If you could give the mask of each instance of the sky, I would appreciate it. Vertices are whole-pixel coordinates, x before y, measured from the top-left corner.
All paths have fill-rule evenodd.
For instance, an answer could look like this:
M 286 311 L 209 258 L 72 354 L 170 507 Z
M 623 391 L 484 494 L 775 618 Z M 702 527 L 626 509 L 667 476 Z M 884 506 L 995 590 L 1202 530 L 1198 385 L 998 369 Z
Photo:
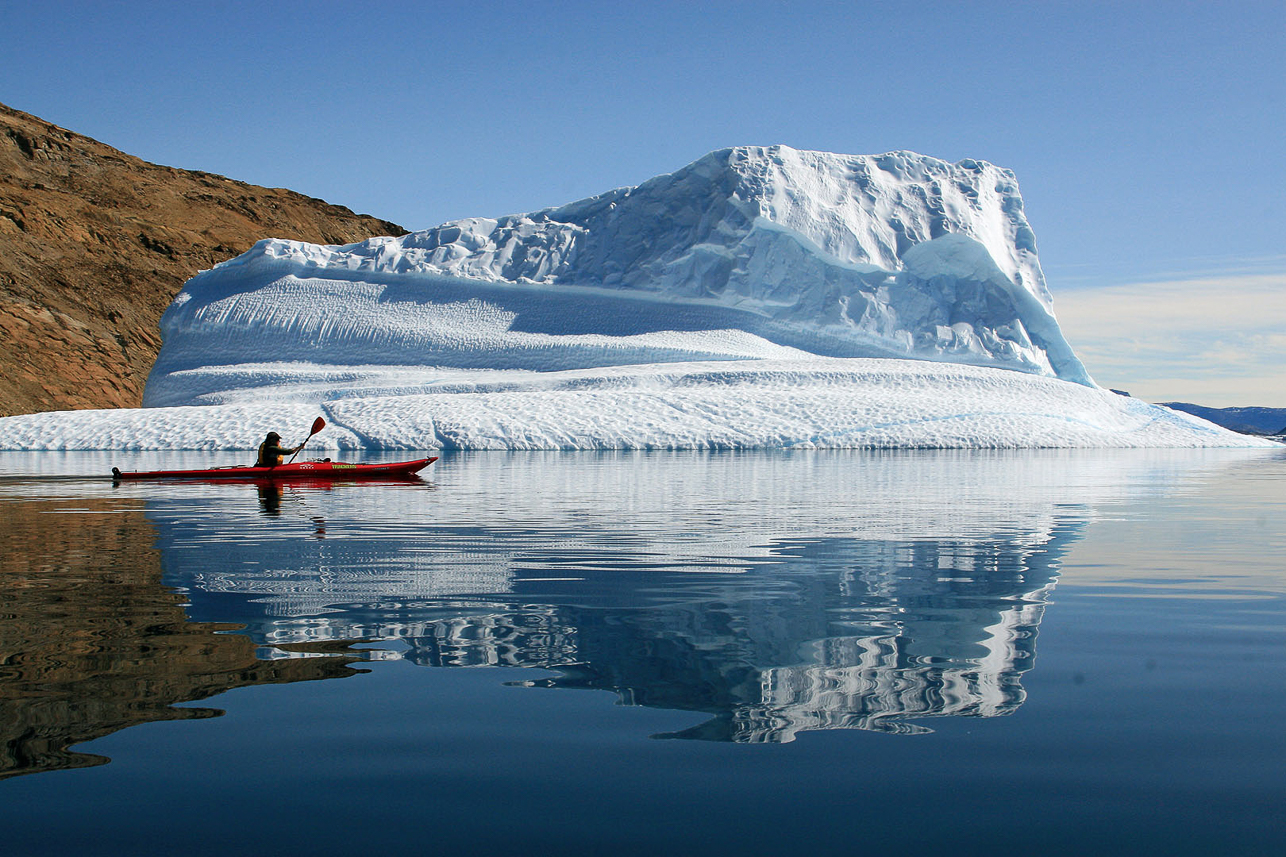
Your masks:
M 988 2 L 759 2 L 532 2 L 362 4 L 351 2 L 80 2 L 0 0 L 0 101 L 150 161 L 303 192 L 419 230 L 462 217 L 503 215 L 554 206 L 673 171 L 715 149 L 749 143 L 865 155 L 904 148 L 952 161 L 976 157 L 1015 170 L 1064 332 L 1099 383 L 1154 401 L 1286 406 L 1286 0 L 1222 2 Z

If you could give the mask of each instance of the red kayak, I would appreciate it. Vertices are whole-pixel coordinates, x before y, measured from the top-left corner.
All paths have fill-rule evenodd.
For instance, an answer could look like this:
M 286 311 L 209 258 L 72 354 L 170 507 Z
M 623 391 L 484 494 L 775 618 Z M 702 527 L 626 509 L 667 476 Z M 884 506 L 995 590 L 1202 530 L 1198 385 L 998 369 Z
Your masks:
M 436 461 L 436 457 L 408 461 L 373 464 L 354 464 L 325 461 L 312 461 L 282 464 L 275 467 L 235 466 L 205 469 L 134 472 L 123 472 L 116 468 L 111 469 L 113 480 L 182 478 L 191 479 L 293 479 L 338 480 L 366 478 L 391 478 L 411 476 Z

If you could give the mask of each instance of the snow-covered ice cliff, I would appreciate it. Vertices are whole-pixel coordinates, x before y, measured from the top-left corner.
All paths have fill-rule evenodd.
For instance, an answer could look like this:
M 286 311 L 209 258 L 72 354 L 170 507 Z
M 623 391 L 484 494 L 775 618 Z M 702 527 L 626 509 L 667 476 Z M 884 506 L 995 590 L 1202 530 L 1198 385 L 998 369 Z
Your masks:
M 496 219 L 467 219 L 409 235 L 335 247 L 265 239 L 243 255 L 192 277 L 162 319 L 163 347 L 147 384 L 144 411 L 0 419 L 0 448 L 253 447 L 265 431 L 320 409 L 332 422 L 331 447 L 422 448 L 728 448 L 798 446 L 954 447 L 1239 445 L 1252 442 L 1203 422 L 1097 389 L 1058 327 L 1013 173 L 978 160 L 950 163 L 908 152 L 855 156 L 742 146 L 715 152 L 674 173 L 557 208 Z M 189 406 L 222 407 L 222 420 L 190 415 Z
M 558 208 L 497 219 L 466 219 L 421 232 L 335 248 L 274 240 L 191 280 L 161 322 L 166 343 L 148 385 L 146 405 L 191 402 L 192 377 L 171 378 L 176 370 L 262 358 L 542 370 L 708 359 L 781 356 L 788 350 L 833 357 L 907 357 L 996 366 L 1093 384 L 1057 326 L 1013 173 L 976 160 L 954 164 L 905 152 L 860 157 L 772 148 L 743 147 L 715 152 L 672 174 Z

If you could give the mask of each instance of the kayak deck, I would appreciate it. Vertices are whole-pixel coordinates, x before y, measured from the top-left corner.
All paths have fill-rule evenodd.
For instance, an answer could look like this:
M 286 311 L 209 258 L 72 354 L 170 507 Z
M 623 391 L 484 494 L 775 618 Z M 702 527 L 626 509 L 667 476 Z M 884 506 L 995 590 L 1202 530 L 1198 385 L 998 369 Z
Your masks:
M 353 479 L 358 478 L 412 476 L 436 461 L 437 456 L 409 461 L 369 464 L 354 464 L 328 461 L 312 461 L 284 464 L 275 467 L 237 466 L 202 469 L 124 472 L 114 467 L 112 473 L 113 480 L 164 479 L 172 478 L 201 479 Z

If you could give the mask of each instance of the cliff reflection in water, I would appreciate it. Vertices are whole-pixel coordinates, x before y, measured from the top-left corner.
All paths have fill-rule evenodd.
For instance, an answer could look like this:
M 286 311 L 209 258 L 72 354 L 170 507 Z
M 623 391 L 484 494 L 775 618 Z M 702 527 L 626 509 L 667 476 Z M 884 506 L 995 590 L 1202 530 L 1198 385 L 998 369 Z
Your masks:
M 1121 461 L 1087 456 L 1024 453 L 1020 455 L 742 456 L 463 457 L 450 460 L 452 504 L 428 486 L 340 486 L 328 491 L 289 489 L 271 524 L 246 503 L 246 521 L 235 521 L 196 501 L 150 504 L 169 584 L 189 594 L 194 619 L 243 623 L 255 639 L 268 644 L 359 638 L 403 641 L 384 655 L 436 667 L 512 666 L 553 671 L 525 682 L 530 687 L 610 689 L 625 703 L 708 713 L 709 720 L 670 737 L 751 742 L 787 742 L 803 730 L 852 728 L 904 733 L 927 731 L 920 719 L 937 716 L 998 716 L 1023 704 L 1022 674 L 1035 663 L 1036 633 L 1067 544 L 1082 529 L 1094 505 L 1122 491 Z
M 355 655 L 264 662 L 256 657 L 256 645 L 244 635 L 220 633 L 238 625 L 188 622 L 183 609 L 185 599 L 163 586 L 155 531 L 146 520 L 141 499 L 84 498 L 47 501 L 0 499 L 5 525 L 0 537 L 0 778 L 49 770 L 94 766 L 110 761 L 103 756 L 73 752 L 68 747 L 139 723 L 218 716 L 219 709 L 173 706 L 242 686 L 350 676 Z

